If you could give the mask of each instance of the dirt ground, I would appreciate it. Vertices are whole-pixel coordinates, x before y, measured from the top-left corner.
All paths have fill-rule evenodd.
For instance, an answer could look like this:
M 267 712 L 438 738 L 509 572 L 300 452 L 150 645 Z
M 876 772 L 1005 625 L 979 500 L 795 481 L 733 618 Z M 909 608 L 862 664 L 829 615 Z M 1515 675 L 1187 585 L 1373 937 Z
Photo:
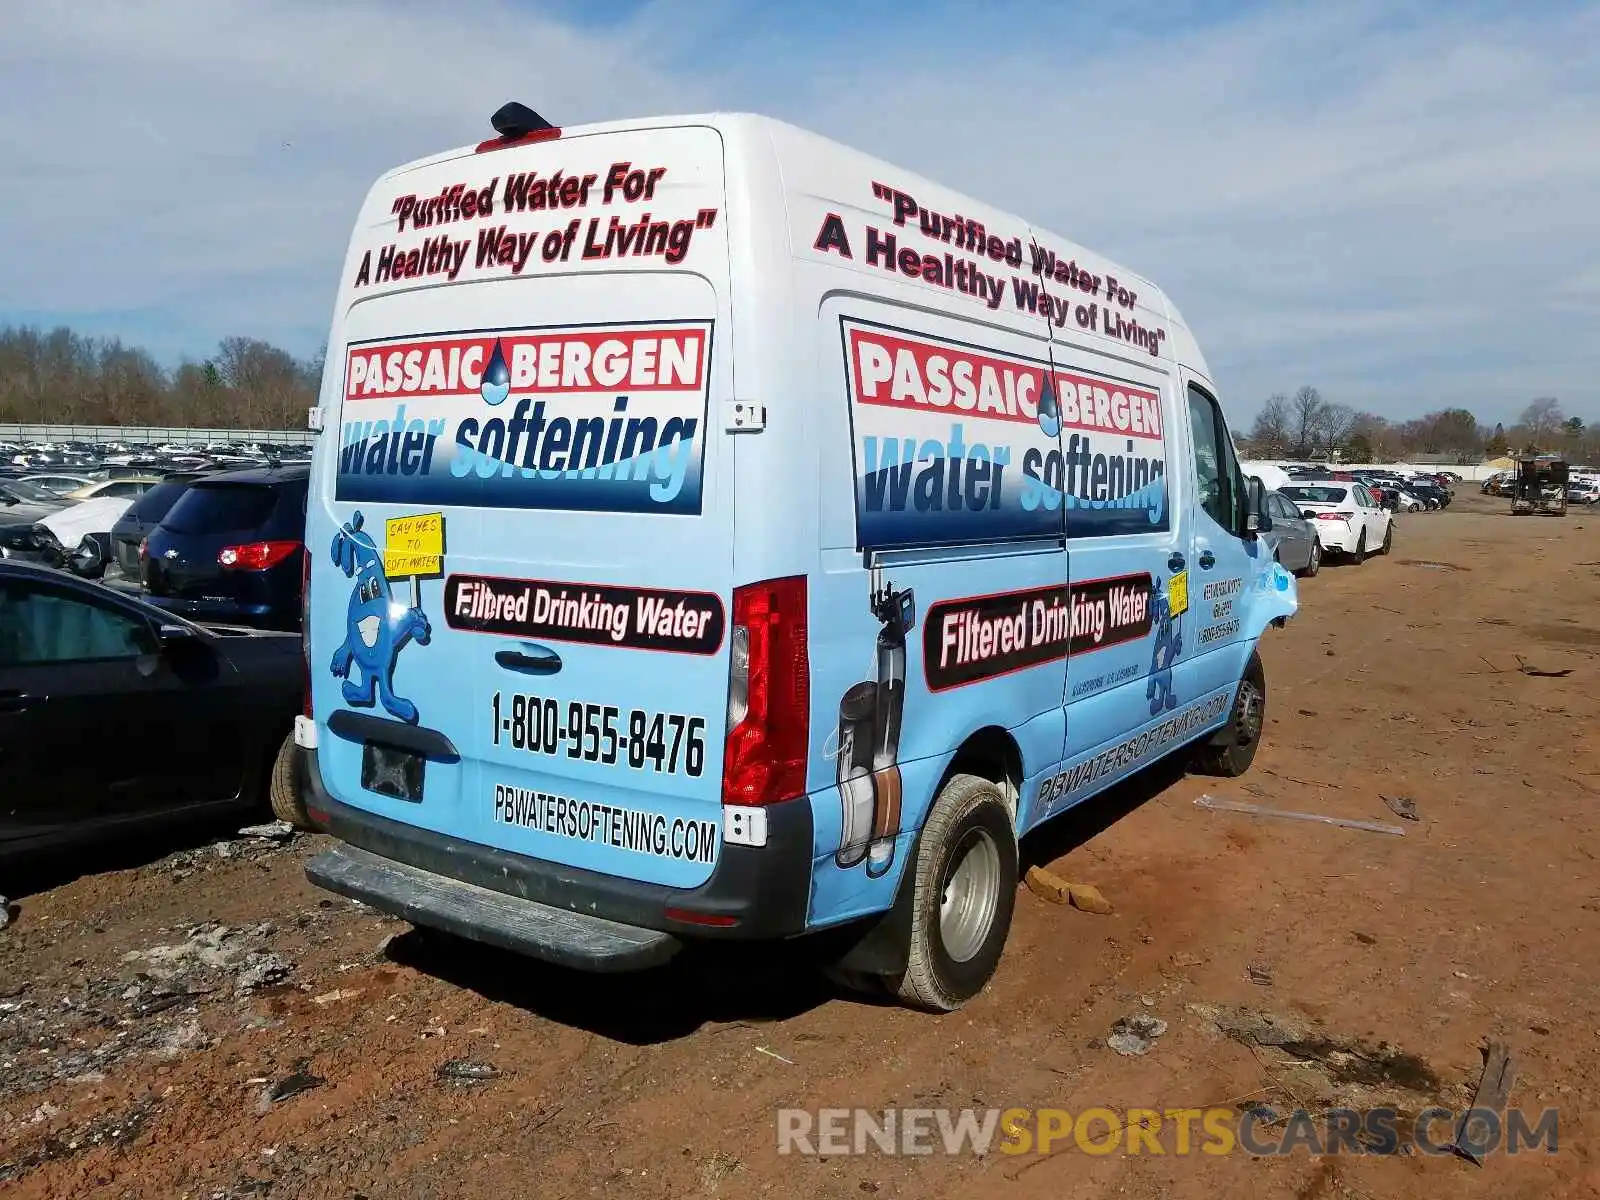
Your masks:
M 300 870 L 322 839 L 203 841 L 124 851 L 122 863 L 79 863 L 19 897 L 15 922 L 0 935 L 0 1191 L 9 1197 L 416 1197 L 523 1196 L 1018 1197 L 1544 1197 L 1597 1191 L 1589 1101 L 1600 1070 L 1599 678 L 1600 512 L 1516 519 L 1467 484 L 1451 511 L 1401 517 L 1392 554 L 1305 581 L 1299 618 L 1265 638 L 1270 726 L 1252 772 L 1235 782 L 1159 773 L 1093 802 L 1024 848 L 1029 861 L 1100 888 L 1116 911 L 1100 917 L 1021 893 L 1008 951 L 989 990 L 945 1019 L 841 997 L 784 954 L 692 956 L 648 977 L 589 978 L 427 935 L 311 888 Z M 1267 1157 L 1085 1152 L 1067 1138 L 1046 1155 L 784 1156 L 776 1152 L 779 1108 L 1204 1108 L 1468 1105 L 1490 1037 L 1508 1044 L 1516 1065 L 1513 1105 L 1559 1109 L 1559 1150 L 1469 1162 L 1424 1154 Z M 1399 825 L 1405 836 L 1197 808 L 1200 795 Z M 1143 1057 L 1107 1048 L 1114 1021 L 1152 1015 L 1168 1026 Z M 1419 821 L 1400 821 L 1381 797 L 1413 799 Z

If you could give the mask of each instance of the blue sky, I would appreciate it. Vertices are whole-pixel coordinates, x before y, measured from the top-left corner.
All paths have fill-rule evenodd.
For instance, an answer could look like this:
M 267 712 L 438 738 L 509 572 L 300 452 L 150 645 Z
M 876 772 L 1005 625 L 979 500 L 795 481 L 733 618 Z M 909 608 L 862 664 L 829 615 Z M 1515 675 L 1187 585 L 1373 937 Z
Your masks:
M 1160 282 L 1196 329 L 1237 421 L 1247 421 L 1267 394 L 1313 382 L 1329 397 L 1396 418 L 1461 403 L 1487 421 L 1512 419 L 1532 396 L 1558 395 L 1569 410 L 1600 421 L 1600 29 L 1600 4 L 1234 3 L 1155 0 L 1136 6 L 820 0 L 805 5 L 716 0 L 479 0 L 469 7 L 400 0 L 75 0 L 74 5 L 12 5 L 0 53 L 0 323 L 60 323 L 146 345 L 166 362 L 204 355 L 227 334 L 260 335 L 308 355 L 323 341 L 344 243 L 364 189 L 387 166 L 480 138 L 499 103 L 518 97 L 561 123 L 714 108 L 767 111 L 981 196 Z

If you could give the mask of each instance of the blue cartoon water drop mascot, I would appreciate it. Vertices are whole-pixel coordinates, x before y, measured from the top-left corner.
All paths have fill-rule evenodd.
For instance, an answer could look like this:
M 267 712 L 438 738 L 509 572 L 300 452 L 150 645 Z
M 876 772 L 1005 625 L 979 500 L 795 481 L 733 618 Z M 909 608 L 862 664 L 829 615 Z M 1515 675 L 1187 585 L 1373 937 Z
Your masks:
M 1151 608 L 1153 640 L 1152 656 L 1147 688 L 1151 716 L 1176 707 L 1177 699 L 1173 685 L 1172 668 L 1183 646 L 1180 618 L 1172 614 L 1167 590 L 1159 578 L 1154 581 Z
M 404 605 L 395 599 L 384 570 L 383 559 L 371 536 L 362 530 L 363 516 L 359 511 L 336 534 L 330 547 L 334 563 L 356 583 L 349 598 L 346 639 L 332 655 L 331 674 L 344 680 L 342 691 L 345 702 L 354 707 L 372 707 L 376 698 L 393 717 L 410 724 L 418 722 L 417 705 L 393 692 L 393 674 L 399 653 L 413 637 L 421 646 L 429 643 L 432 628 L 420 607 Z M 360 683 L 350 678 L 352 665 L 359 670 Z

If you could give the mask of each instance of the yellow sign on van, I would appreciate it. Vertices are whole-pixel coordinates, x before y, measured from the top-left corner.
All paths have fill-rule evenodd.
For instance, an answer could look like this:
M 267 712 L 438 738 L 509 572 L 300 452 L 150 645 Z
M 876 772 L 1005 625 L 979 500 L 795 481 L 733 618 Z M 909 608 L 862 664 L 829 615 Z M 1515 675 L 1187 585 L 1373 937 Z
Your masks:
M 1176 573 L 1170 577 L 1168 584 L 1168 604 L 1170 616 L 1176 617 L 1187 611 L 1189 604 L 1187 581 L 1187 570 Z
M 444 550 L 444 516 L 441 512 L 391 518 L 386 521 L 386 543 L 384 551 L 385 572 L 390 578 L 411 577 L 430 577 L 442 574 Z

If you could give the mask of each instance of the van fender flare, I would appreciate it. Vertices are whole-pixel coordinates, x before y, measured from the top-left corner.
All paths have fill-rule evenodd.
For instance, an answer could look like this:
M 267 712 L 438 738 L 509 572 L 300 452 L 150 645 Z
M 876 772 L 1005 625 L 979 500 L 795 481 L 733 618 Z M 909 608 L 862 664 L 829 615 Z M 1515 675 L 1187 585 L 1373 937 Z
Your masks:
M 899 976 L 907 969 L 912 928 L 917 858 L 927 817 L 934 803 L 953 775 L 958 774 L 971 759 L 963 756 L 980 744 L 989 750 L 1004 746 L 1010 757 L 1006 767 L 1022 771 L 1021 752 L 1010 732 L 999 726 L 988 725 L 970 731 L 954 751 L 948 755 L 900 863 L 894 899 L 888 910 L 852 924 L 848 932 L 841 931 L 846 949 L 833 962 L 839 970 L 874 975 Z M 1010 808 L 1014 831 L 1021 801 L 1021 778 L 996 780 Z

